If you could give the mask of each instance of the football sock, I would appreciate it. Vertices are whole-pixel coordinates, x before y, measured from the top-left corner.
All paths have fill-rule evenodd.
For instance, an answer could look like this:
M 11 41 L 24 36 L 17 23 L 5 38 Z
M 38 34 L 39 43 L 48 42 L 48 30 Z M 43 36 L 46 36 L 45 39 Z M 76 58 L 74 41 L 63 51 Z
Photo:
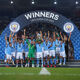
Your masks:
M 39 59 L 37 59 L 37 64 L 39 64 Z
M 49 61 L 47 61 L 48 66 L 49 65 Z
M 32 64 L 34 64 L 34 60 L 32 60 Z
M 28 60 L 26 60 L 26 65 L 28 62 Z
M 44 64 L 45 66 L 45 62 L 44 60 Z
M 62 64 L 62 58 L 60 58 L 60 64 Z
M 66 62 L 66 58 L 64 58 L 64 65 Z
M 56 58 L 54 58 L 54 63 L 56 66 Z
M 53 64 L 52 59 L 51 57 L 50 62 L 52 64 Z
M 43 64 L 43 57 L 41 60 L 41 64 Z

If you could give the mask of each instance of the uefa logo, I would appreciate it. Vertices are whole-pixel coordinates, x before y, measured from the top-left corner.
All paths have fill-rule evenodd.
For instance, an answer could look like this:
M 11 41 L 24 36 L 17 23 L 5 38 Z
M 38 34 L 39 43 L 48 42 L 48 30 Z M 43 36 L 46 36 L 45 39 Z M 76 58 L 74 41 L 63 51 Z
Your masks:
M 68 33 L 72 32 L 74 29 L 74 25 L 72 23 L 68 22 L 69 23 L 64 24 L 64 31 Z
M 9 25 L 11 26 L 9 27 L 12 32 L 14 32 L 14 33 L 19 31 L 20 27 L 19 23 L 15 22 L 13 22 Z

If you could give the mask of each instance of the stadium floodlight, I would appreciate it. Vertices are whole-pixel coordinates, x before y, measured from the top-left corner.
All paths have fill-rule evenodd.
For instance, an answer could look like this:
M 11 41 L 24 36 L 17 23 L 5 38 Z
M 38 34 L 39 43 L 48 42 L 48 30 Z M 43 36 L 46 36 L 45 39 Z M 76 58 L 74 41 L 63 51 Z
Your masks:
M 32 4 L 35 4 L 34 0 L 32 0 Z
M 56 6 L 57 2 L 57 1 L 55 0 L 54 3 Z
M 75 4 L 79 4 L 78 0 L 77 2 L 76 0 Z
M 11 0 L 10 4 L 11 2 L 11 4 L 15 3 Z

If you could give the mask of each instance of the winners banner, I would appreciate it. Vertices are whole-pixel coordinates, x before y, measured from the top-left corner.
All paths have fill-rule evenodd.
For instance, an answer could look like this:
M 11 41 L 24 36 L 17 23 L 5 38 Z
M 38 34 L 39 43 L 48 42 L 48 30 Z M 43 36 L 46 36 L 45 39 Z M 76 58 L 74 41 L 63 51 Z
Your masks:
M 27 20 L 37 18 L 47 18 L 55 20 L 58 20 L 59 19 L 59 15 L 54 13 L 43 11 L 40 11 L 36 12 L 32 12 L 28 14 L 23 15 L 25 16 Z
M 26 20 L 30 20 L 31 22 L 40 21 L 52 22 L 53 24 L 54 21 L 58 21 L 59 19 L 59 14 L 46 11 L 35 11 L 27 13 L 24 15 L 24 16 Z

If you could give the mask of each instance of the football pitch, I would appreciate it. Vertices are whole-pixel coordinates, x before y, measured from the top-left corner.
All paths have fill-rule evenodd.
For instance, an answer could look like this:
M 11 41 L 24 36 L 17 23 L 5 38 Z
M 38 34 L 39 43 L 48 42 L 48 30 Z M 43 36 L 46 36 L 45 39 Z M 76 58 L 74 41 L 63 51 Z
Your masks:
M 46 70 L 50 72 L 50 75 L 41 75 L 39 74 L 42 69 L 43 68 L 19 68 L 11 67 L 7 68 L 3 67 L 0 67 L 0 80 L 80 80 L 80 68 L 46 68 Z

